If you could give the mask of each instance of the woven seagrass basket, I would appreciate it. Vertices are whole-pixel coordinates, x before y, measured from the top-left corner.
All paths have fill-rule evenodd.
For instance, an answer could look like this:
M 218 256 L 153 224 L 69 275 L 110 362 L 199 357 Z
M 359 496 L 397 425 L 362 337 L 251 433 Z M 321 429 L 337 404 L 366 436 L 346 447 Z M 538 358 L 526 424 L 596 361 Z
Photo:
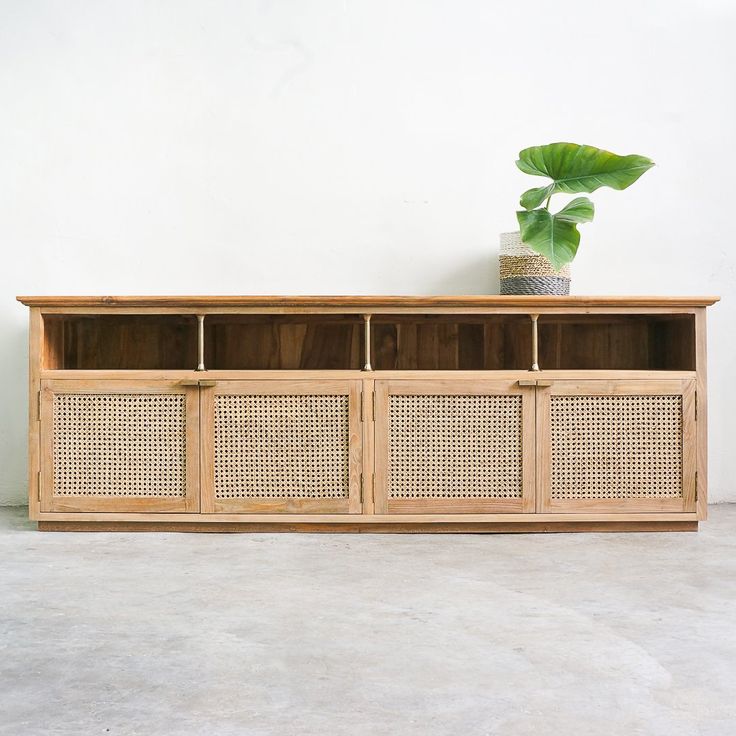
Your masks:
M 566 264 L 558 273 L 546 257 L 537 253 L 522 243 L 520 231 L 507 233 L 501 233 L 499 262 L 500 278 L 500 290 L 502 295 L 568 295 L 570 291 L 570 266 Z

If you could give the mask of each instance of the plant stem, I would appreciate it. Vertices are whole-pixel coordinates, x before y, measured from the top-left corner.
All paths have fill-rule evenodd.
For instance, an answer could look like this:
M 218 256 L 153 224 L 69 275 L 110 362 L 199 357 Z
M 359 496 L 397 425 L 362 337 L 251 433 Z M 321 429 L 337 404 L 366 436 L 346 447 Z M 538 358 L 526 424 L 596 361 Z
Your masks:
M 549 206 L 552 194 L 550 194 L 547 199 L 545 204 L 545 208 L 548 212 L 549 210 Z

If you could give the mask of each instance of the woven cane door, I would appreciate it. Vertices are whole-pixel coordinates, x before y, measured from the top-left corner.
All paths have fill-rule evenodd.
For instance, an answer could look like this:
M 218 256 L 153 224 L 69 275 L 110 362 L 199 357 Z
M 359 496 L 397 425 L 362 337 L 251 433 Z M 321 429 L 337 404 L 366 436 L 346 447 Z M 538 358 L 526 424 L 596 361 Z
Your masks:
M 238 380 L 216 382 L 215 387 L 202 389 L 202 512 L 267 513 L 359 513 L 361 509 L 361 452 L 360 381 L 338 380 Z
M 185 387 L 166 381 L 128 380 L 48 380 L 41 383 L 41 510 L 47 512 L 196 512 L 199 505 L 199 391 L 197 386 Z
M 434 514 L 530 512 L 534 509 L 534 387 L 519 387 L 518 382 L 456 379 L 449 381 L 438 379 L 375 381 L 375 505 L 377 513 L 430 513 Z
M 539 387 L 537 395 L 538 439 L 538 476 L 540 511 L 695 512 L 696 484 L 695 380 L 685 380 L 589 381 L 553 381 L 550 387 Z

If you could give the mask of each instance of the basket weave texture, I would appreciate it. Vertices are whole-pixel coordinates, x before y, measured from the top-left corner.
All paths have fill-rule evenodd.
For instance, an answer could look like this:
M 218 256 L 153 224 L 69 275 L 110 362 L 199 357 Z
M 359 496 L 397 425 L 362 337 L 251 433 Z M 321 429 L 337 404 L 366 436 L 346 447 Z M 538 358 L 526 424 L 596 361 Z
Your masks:
M 215 495 L 217 499 L 251 498 L 301 498 L 305 499 L 348 498 L 350 459 L 349 400 L 347 395 L 220 395 L 215 398 L 215 443 L 214 473 Z
M 94 497 L 112 496 L 137 497 L 184 497 L 186 493 L 186 407 L 184 394 L 63 394 L 53 396 L 53 441 L 54 495 Z
M 389 399 L 389 453 L 388 498 L 395 499 L 440 498 L 521 498 L 523 459 L 522 434 L 522 397 L 518 395 L 438 395 L 392 395 Z
M 501 294 L 542 294 L 565 295 L 569 294 L 570 280 L 570 270 L 569 263 L 557 272 L 546 257 L 537 253 L 522 243 L 520 232 L 501 233 L 501 245 L 499 259 Z

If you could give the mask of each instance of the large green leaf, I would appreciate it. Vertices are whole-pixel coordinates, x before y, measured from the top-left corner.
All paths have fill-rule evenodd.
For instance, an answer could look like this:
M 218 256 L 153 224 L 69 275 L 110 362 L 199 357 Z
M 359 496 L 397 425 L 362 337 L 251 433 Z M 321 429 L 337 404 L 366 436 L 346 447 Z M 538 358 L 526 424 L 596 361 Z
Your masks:
M 531 175 L 548 177 L 553 180 L 550 185 L 530 190 L 523 194 L 520 203 L 526 209 L 532 209 L 540 205 L 547 197 L 556 192 L 576 193 L 581 192 L 592 192 L 601 187 L 607 186 L 617 190 L 623 190 L 632 184 L 655 164 L 649 158 L 638 155 L 622 156 L 590 146 L 563 142 L 527 148 L 520 152 L 516 165 L 523 172 Z
M 535 188 L 528 190 L 521 195 L 520 202 L 521 206 L 528 210 L 533 209 L 541 205 L 554 191 L 554 183 L 547 186 Z
M 589 222 L 593 220 L 595 211 L 593 202 L 586 197 L 579 197 L 572 200 L 553 216 L 554 218 L 577 223 Z
M 530 211 L 517 211 L 517 217 L 521 232 L 522 242 L 547 258 L 558 271 L 565 265 L 573 260 L 576 254 L 581 236 L 577 228 L 578 223 L 592 221 L 594 214 L 594 204 L 584 196 L 573 200 L 555 215 L 544 209 L 538 209 Z

